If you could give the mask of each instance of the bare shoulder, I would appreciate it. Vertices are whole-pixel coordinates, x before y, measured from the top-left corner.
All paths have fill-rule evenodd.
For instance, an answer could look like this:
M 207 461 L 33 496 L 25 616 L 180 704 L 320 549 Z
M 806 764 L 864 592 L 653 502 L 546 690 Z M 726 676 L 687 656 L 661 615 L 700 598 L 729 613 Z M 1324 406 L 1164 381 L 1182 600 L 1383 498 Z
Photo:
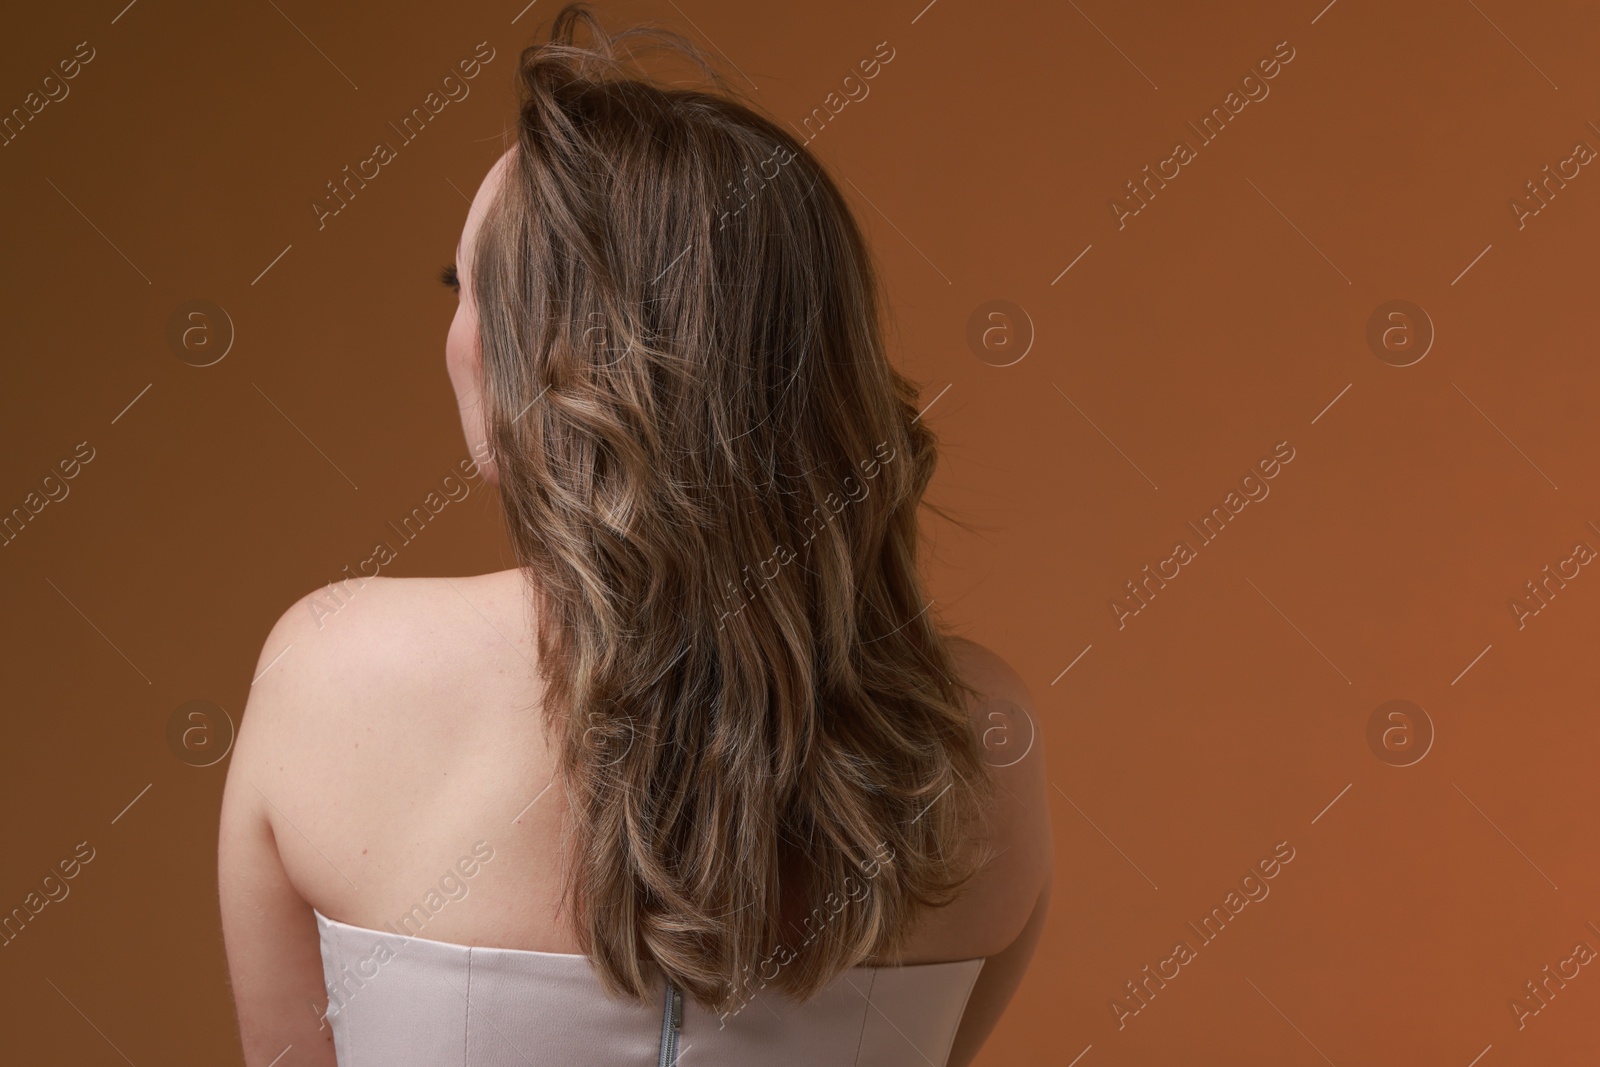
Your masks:
M 975 733 L 980 740 L 985 768 L 996 789 L 982 832 L 993 856 L 957 902 L 930 918 L 923 936 L 928 937 L 928 956 L 994 955 L 1017 940 L 1050 882 L 1053 865 L 1048 779 L 1039 714 L 1028 687 L 1018 671 L 995 651 L 966 638 L 946 637 L 960 678 L 978 692 L 970 705 Z
M 453 578 L 376 578 L 321 587 L 300 597 L 278 619 L 263 646 L 253 682 L 253 698 L 321 712 L 330 707 L 360 707 L 364 694 L 389 696 L 393 693 L 450 681 L 499 651 L 524 654 L 531 643 L 520 613 L 513 571 Z
M 261 649 L 239 738 L 239 757 L 293 762 L 310 770 L 339 754 L 343 778 L 358 778 L 376 742 L 387 742 L 392 758 L 403 739 L 410 738 L 414 747 L 460 726 L 462 709 L 498 696 L 513 683 L 525 686 L 532 669 L 534 643 L 515 572 L 466 577 L 438 578 L 378 578 L 323 587 L 299 597 L 277 620 Z M 368 753 L 356 754 L 356 745 L 369 743 Z
M 1004 699 L 1019 702 L 1031 707 L 1032 697 L 1025 682 L 1011 664 L 991 649 L 968 638 L 951 635 L 945 639 L 964 679 L 988 699 L 995 700 Z
M 510 803 L 496 792 L 528 776 L 535 748 L 526 709 L 534 699 L 533 641 L 516 571 L 462 578 L 382 578 L 321 588 L 299 598 L 278 618 L 263 646 L 233 752 L 228 788 L 237 795 L 242 816 L 253 806 L 272 828 L 288 876 L 301 895 L 328 913 L 355 915 L 385 902 L 381 885 L 411 878 L 408 863 L 436 861 L 430 848 L 458 849 L 456 838 L 473 832 L 450 821 L 475 821 L 484 807 Z M 380 887 L 357 897 L 352 884 Z
M 1029 687 L 1013 666 L 992 649 L 965 638 L 947 638 L 960 677 L 979 694 L 970 704 L 975 728 L 984 748 L 985 760 L 998 784 L 1014 789 L 1031 789 L 1043 780 L 1044 762 L 1041 729 L 1042 722 Z

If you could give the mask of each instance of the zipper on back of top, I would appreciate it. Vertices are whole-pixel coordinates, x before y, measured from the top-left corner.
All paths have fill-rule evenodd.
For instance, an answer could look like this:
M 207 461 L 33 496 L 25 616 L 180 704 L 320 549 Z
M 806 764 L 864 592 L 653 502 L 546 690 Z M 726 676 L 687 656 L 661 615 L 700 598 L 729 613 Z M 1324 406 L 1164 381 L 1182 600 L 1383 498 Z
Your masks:
M 683 1019 L 683 1003 L 682 994 L 669 979 L 666 983 L 658 1067 L 676 1067 L 678 1056 L 678 1038 Z

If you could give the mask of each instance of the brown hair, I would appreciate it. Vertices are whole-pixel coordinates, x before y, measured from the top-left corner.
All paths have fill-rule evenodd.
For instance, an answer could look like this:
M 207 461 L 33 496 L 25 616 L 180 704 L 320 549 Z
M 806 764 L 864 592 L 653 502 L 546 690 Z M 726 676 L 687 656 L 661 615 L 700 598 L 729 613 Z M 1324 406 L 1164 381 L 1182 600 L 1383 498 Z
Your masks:
M 607 989 L 651 999 L 658 970 L 708 1008 L 727 1010 L 767 984 L 802 999 L 862 960 L 895 958 L 921 909 L 948 904 L 983 860 L 972 826 L 992 793 L 956 666 L 924 598 L 917 567 L 917 508 L 935 468 L 935 438 L 916 415 L 916 388 L 886 360 L 875 279 L 864 240 L 835 184 L 796 138 L 726 93 L 660 86 L 641 73 L 629 45 L 640 41 L 698 55 L 681 37 L 648 28 L 608 36 L 582 4 L 558 14 L 549 39 L 521 53 L 517 147 L 482 227 L 474 263 L 488 435 L 514 550 L 535 591 L 547 720 L 559 744 L 573 832 L 565 885 L 575 928 Z

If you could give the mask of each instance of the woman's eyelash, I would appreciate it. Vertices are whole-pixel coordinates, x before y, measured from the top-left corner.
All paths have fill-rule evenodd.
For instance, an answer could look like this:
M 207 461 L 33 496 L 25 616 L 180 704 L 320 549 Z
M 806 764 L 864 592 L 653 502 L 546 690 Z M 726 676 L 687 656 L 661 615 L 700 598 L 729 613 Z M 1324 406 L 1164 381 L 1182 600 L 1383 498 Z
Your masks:
M 440 270 L 439 281 L 459 295 L 460 290 L 457 269 L 455 264 L 447 264 Z

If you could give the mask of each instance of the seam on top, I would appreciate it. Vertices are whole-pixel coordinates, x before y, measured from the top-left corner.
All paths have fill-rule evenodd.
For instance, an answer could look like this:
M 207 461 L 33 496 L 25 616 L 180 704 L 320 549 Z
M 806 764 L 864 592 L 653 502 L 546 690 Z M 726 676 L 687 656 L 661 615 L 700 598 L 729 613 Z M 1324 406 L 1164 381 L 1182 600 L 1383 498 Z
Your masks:
M 471 967 L 472 959 L 472 949 L 469 945 L 466 955 L 467 972 L 466 977 L 466 991 L 463 1021 L 463 1054 L 462 1061 L 463 1067 L 467 1067 L 470 1038 L 470 998 L 472 971 Z
M 328 930 L 329 938 L 332 944 L 335 969 L 333 986 L 335 990 L 343 991 L 338 977 L 345 973 L 346 966 L 345 941 L 338 931 Z M 348 1011 L 342 995 L 337 1017 L 342 1023 L 352 1054 L 352 1060 L 357 1056 L 354 1050 L 360 1047 L 354 1033 L 353 1019 Z M 335 1025 L 333 1017 L 329 1017 L 325 1011 L 324 1018 L 331 1030 Z M 334 991 L 329 990 L 330 1006 Z
M 851 1062 L 853 1067 L 859 1064 L 862 1047 L 864 1043 L 865 1028 L 869 1017 L 870 1009 L 872 1003 L 871 999 L 878 971 L 875 967 L 871 973 L 871 978 L 869 982 L 869 989 L 865 995 L 866 1003 L 863 1008 L 861 1029 L 858 1035 L 858 1045 Z
M 954 1024 L 951 1028 L 944 1047 L 941 1064 L 947 1063 L 964 1018 L 966 1009 L 983 969 L 987 964 L 989 958 L 983 957 L 978 968 L 974 973 L 971 981 L 968 985 L 966 993 L 962 1000 L 960 1010 L 956 1013 Z

